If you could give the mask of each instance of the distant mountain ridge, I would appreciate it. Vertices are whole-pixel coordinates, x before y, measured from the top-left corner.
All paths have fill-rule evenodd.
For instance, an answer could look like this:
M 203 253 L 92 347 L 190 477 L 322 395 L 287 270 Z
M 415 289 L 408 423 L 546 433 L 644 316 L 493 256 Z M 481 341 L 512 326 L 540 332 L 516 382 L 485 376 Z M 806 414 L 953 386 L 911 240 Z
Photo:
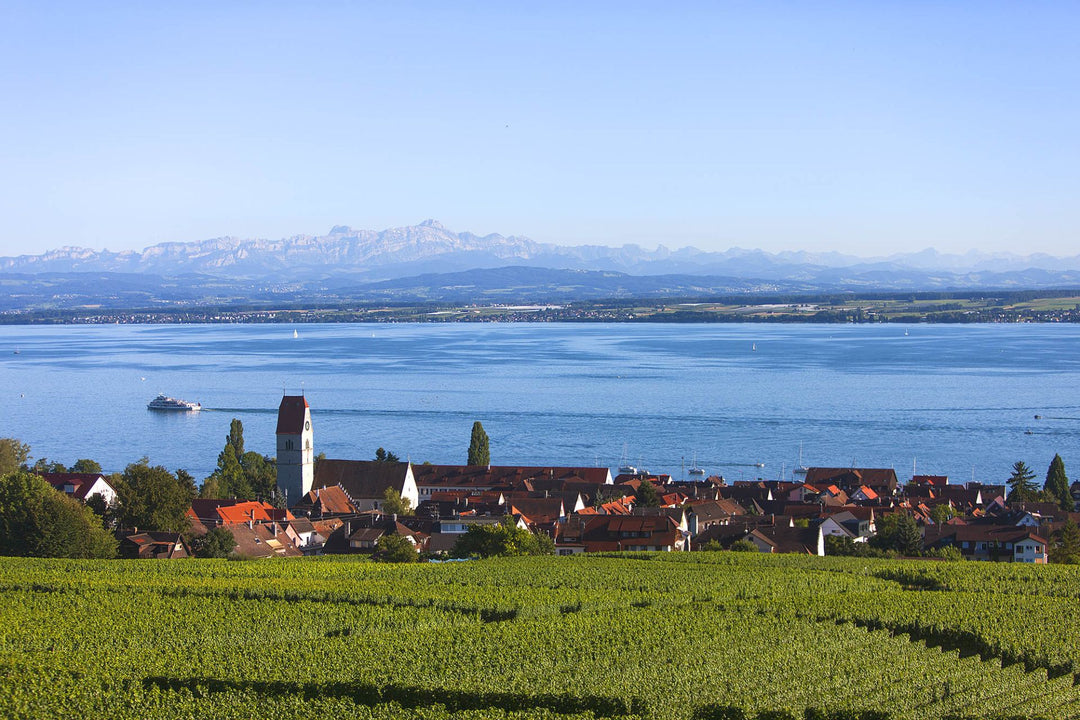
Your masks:
M 944 255 L 932 250 L 880 258 L 863 258 L 837 253 L 769 252 L 736 248 L 712 253 L 691 247 L 647 250 L 637 246 L 563 246 L 539 243 L 524 237 L 454 233 L 432 219 L 418 225 L 375 231 L 336 226 L 323 236 L 302 235 L 276 240 L 221 238 L 188 243 L 161 243 L 140 251 L 114 252 L 65 247 L 39 255 L 0 258 L 0 311 L 8 312 L 31 308 L 144 307 L 294 303 L 312 302 L 330 305 L 354 302 L 484 302 L 557 301 L 639 298 L 697 298 L 732 294 L 941 291 L 983 289 L 1021 290 L 1080 288 L 1080 256 L 1065 258 L 981 254 Z
M 961 255 L 942 254 L 932 249 L 886 257 L 864 258 L 839 253 L 779 252 L 734 248 L 721 252 L 707 252 L 690 246 L 673 251 L 662 245 L 651 251 L 634 244 L 615 247 L 597 245 L 565 246 L 535 242 L 526 237 L 452 232 L 433 219 L 417 225 L 374 231 L 335 225 L 326 235 L 301 235 L 274 240 L 225 237 L 193 242 L 166 242 L 138 251 L 110 252 L 67 246 L 41 254 L 0 258 L 0 273 L 54 273 L 77 272 L 145 273 L 167 276 L 195 273 L 238 279 L 288 279 L 301 282 L 343 274 L 373 281 L 397 279 L 411 275 L 522 265 L 555 269 L 613 271 L 642 275 L 684 274 L 808 282 L 843 270 L 846 276 L 911 271 L 957 275 L 976 273 L 1005 273 L 1032 270 L 1060 271 L 1080 270 L 1080 255 L 1062 258 L 1039 254 L 1025 256 L 971 252 Z

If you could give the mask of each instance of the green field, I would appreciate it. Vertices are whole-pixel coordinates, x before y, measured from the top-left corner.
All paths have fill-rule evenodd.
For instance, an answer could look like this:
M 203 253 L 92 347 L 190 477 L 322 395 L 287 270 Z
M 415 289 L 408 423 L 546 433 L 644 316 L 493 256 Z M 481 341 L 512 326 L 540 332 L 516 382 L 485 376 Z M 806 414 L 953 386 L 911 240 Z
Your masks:
M 726 553 L 697 553 L 616 557 L 524 558 L 441 565 L 386 565 L 332 558 L 274 562 L 184 561 L 82 561 L 0 558 L 2 670 L 0 718 L 587 718 L 813 718 L 1080 717 L 1080 574 L 1070 567 L 883 561 Z

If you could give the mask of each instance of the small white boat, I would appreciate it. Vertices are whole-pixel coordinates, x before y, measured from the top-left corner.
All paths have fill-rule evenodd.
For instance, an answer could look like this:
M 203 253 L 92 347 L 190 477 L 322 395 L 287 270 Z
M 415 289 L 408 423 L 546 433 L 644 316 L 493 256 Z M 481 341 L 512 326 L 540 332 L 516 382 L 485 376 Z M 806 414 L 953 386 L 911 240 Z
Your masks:
M 701 476 L 705 475 L 705 470 L 697 466 L 696 461 L 696 453 L 695 453 L 691 467 L 688 470 L 688 475 Z
M 800 442 L 799 449 L 799 453 L 798 462 L 793 469 L 793 475 L 806 475 L 808 471 L 808 467 L 803 464 L 802 455 L 802 442 Z
M 201 404 L 196 402 L 190 402 L 167 396 L 163 394 L 160 394 L 150 402 L 147 407 L 151 410 L 166 411 L 197 412 L 202 409 Z
M 295 328 L 293 331 L 293 338 L 299 338 L 298 332 Z

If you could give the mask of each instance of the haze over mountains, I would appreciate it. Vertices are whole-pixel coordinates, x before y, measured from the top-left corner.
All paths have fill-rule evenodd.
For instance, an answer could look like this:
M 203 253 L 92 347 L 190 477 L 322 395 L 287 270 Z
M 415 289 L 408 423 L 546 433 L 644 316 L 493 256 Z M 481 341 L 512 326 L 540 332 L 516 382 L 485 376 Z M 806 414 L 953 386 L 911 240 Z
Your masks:
M 1080 257 L 1022 256 L 972 252 L 962 255 L 944 255 L 932 250 L 868 259 L 836 253 L 776 252 L 735 248 L 722 252 L 708 252 L 693 248 L 645 250 L 639 246 L 563 246 L 535 242 L 525 237 L 452 232 L 432 219 L 418 225 L 375 231 L 336 226 L 323 236 L 302 235 L 278 240 L 223 238 L 186 243 L 163 243 L 138 251 L 114 252 L 65 247 L 40 255 L 0 258 L 0 284 L 23 299 L 1 303 L 6 309 L 50 304 L 117 303 L 126 287 L 147 301 L 197 302 L 201 299 L 264 300 L 290 295 L 325 300 L 429 300 L 469 302 L 495 298 L 567 300 L 612 297 L 702 296 L 729 293 L 930 290 L 991 288 L 1016 289 L 1080 286 Z

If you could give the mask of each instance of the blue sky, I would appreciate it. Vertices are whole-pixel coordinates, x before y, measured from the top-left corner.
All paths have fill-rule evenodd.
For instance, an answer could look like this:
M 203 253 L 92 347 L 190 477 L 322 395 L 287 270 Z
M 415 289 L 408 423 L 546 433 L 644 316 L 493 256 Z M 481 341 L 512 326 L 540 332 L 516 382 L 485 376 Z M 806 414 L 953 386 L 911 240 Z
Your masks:
M 36 253 L 65 244 L 117 250 L 227 235 L 270 238 L 327 231 L 334 223 L 375 230 L 437 218 L 452 230 L 525 235 L 541 242 L 759 248 L 885 254 L 931 247 L 944 251 L 1080 252 L 1080 4 L 1063 2 L 581 3 L 392 3 L 320 2 L 51 3 L 0 1 L 0 255 Z

